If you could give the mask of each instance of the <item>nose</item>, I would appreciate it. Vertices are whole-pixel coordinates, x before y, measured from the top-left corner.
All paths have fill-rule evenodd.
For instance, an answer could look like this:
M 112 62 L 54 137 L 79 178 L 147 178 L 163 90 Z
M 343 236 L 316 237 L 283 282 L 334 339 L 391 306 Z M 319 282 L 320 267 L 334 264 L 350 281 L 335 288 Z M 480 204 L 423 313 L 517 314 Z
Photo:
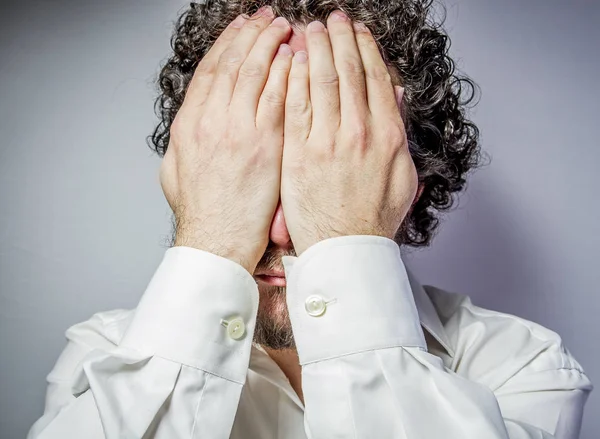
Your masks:
M 286 249 L 289 249 L 291 246 L 291 239 L 286 225 L 282 207 L 280 199 L 271 225 L 270 232 L 270 240 L 279 247 Z

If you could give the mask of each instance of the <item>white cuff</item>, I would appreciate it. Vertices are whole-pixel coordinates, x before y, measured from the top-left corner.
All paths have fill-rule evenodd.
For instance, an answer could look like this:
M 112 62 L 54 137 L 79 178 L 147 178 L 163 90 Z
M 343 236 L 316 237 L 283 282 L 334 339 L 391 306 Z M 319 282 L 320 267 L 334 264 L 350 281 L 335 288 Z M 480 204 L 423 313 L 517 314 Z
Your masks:
M 298 257 L 286 256 L 282 258 L 287 278 L 287 302 L 300 362 L 304 364 L 368 350 L 399 346 L 416 347 L 426 350 L 426 344 L 412 292 L 398 246 L 392 239 L 374 235 L 355 235 L 330 238 L 314 244 Z
M 131 323 L 124 335 L 119 347 L 134 349 L 147 354 L 160 356 L 243 384 L 246 377 L 255 325 L 259 298 L 258 288 L 254 279 L 247 270 L 237 263 L 212 253 L 189 247 L 177 246 L 168 249 L 161 263 L 150 282 L 136 310 Z M 239 330 L 233 338 L 221 319 L 228 321 L 240 317 L 245 326 L 243 336 L 239 338 Z

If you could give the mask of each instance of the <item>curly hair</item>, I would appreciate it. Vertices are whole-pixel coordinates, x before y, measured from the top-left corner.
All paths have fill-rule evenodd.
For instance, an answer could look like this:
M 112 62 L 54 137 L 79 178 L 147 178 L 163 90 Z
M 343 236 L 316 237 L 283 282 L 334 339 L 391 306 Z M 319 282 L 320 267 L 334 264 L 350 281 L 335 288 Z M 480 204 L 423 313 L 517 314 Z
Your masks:
M 468 172 L 478 166 L 482 157 L 477 126 L 467 118 L 466 110 L 473 102 L 478 88 L 469 77 L 457 73 L 453 59 L 449 56 L 450 40 L 442 27 L 444 20 L 436 21 L 432 18 L 434 11 L 433 0 L 207 0 L 204 4 L 192 3 L 177 19 L 171 41 L 172 53 L 160 71 L 158 78 L 159 94 L 155 102 L 155 112 L 161 121 L 147 140 L 150 147 L 160 156 L 164 156 L 169 143 L 171 125 L 184 99 L 185 93 L 195 68 L 228 24 L 239 14 L 251 15 L 263 5 L 271 5 L 276 16 L 283 16 L 293 25 L 306 25 L 316 19 L 326 24 L 328 15 L 335 9 L 343 10 L 353 21 L 361 21 L 370 29 L 396 82 L 405 88 L 402 111 L 410 151 L 423 189 L 421 195 L 398 230 L 394 239 L 398 244 L 416 247 L 428 245 L 439 224 L 439 213 L 450 209 L 455 201 L 454 194 L 464 189 Z

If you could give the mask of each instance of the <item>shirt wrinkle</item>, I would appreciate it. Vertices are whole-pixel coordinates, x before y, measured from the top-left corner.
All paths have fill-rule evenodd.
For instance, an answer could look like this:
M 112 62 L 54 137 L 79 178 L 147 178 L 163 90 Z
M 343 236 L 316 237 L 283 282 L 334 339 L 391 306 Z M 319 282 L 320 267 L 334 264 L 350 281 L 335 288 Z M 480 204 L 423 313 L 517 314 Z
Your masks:
M 389 438 L 391 429 L 399 427 L 407 439 L 441 437 L 445 439 L 577 439 L 584 405 L 594 385 L 554 331 L 526 319 L 473 305 L 469 297 L 430 286 L 424 287 L 404 265 L 395 242 L 379 236 L 345 236 L 322 240 L 297 257 L 282 257 L 287 279 L 286 299 L 302 370 L 303 405 L 282 370 L 261 346 L 253 343 L 259 296 L 258 286 L 248 271 L 227 259 L 196 249 L 179 246 L 168 249 L 136 308 L 100 312 L 66 330 L 67 344 L 49 375 L 44 413 L 30 429 L 27 439 L 58 439 L 71 438 L 102 439 L 174 439 L 173 431 L 185 436 L 210 432 L 208 439 L 261 439 L 277 433 L 277 439 Z M 337 298 L 336 302 L 318 317 L 309 312 L 309 297 Z M 226 328 L 220 321 L 234 317 L 244 323 L 241 337 Z M 145 435 L 136 436 L 144 426 L 151 426 Z

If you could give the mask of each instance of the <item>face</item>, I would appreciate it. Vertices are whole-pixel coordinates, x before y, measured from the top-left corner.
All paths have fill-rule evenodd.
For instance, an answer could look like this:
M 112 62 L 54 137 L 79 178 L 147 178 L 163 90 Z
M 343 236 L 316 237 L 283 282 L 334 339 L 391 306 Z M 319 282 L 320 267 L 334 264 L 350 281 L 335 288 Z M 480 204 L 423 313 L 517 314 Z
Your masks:
M 254 337 L 254 341 L 265 347 L 273 349 L 295 348 L 294 340 L 286 302 L 286 293 L 285 276 L 282 261 L 282 256 L 296 256 L 285 222 L 280 201 L 277 207 L 270 229 L 269 243 L 255 270 L 254 277 L 257 282 L 260 298 Z M 262 276 L 260 274 L 269 270 L 282 277 Z
M 254 341 L 267 348 L 276 349 L 295 348 L 294 338 L 286 302 L 286 295 L 285 276 L 282 261 L 282 256 L 296 256 L 286 225 L 280 201 L 277 207 L 270 229 L 270 241 L 263 257 L 259 262 L 255 271 L 254 277 L 257 282 L 260 296 L 256 327 L 254 337 Z M 302 50 L 307 51 L 304 30 L 293 27 L 293 31 L 288 42 L 294 53 Z M 264 277 L 259 273 L 271 271 L 283 277 Z

